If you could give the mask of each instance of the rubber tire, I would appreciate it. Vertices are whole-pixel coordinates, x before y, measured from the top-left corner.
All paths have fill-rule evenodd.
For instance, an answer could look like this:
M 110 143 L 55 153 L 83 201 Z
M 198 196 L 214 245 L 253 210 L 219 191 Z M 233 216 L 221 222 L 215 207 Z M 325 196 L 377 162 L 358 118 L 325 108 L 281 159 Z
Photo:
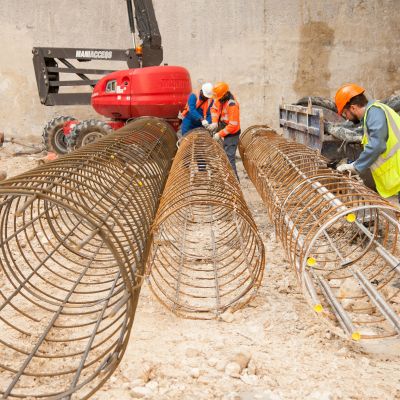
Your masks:
M 58 116 L 49 121 L 43 129 L 42 138 L 45 147 L 48 152 L 53 152 L 60 155 L 68 153 L 68 139 L 64 134 L 62 130 L 65 122 L 69 121 L 76 120 L 76 118 L 69 116 Z
M 317 96 L 307 96 L 309 97 L 304 97 L 298 100 L 296 104 L 301 105 L 307 107 L 308 105 L 308 99 L 310 98 L 313 105 L 322 107 L 337 113 L 337 111 L 336 104 L 330 99 L 325 98 Z
M 400 112 L 400 96 L 398 95 L 393 95 L 381 101 L 390 107 L 395 111 L 398 113 Z
M 81 147 L 85 144 L 85 139 L 89 134 L 98 133 L 100 137 L 107 135 L 114 130 L 110 127 L 106 122 L 98 120 L 92 119 L 83 121 L 75 126 L 68 137 L 68 150 L 72 151 Z M 97 140 L 89 142 L 93 143 Z

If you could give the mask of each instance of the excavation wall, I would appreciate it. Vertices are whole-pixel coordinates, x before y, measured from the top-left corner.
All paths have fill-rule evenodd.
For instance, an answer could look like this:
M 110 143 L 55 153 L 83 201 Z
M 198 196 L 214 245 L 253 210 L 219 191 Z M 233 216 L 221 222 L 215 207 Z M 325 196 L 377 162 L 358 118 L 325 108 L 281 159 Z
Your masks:
M 227 80 L 241 103 L 243 127 L 262 122 L 278 127 L 277 105 L 283 98 L 290 103 L 305 95 L 333 96 L 338 85 L 348 81 L 355 81 L 367 87 L 369 95 L 377 98 L 384 97 L 400 89 L 400 77 L 398 70 L 400 63 L 397 40 L 400 32 L 396 10 L 397 0 L 358 1 L 268 0 L 227 0 L 223 1 L 195 0 L 188 2 L 168 0 L 153 0 L 164 45 L 164 61 L 171 65 L 181 65 L 189 68 L 195 89 L 204 81 Z M 26 0 L 3 0 L 0 10 L 0 39 L 1 47 L 0 70 L 0 130 L 11 136 L 39 140 L 43 126 L 52 116 L 69 114 L 81 118 L 95 115 L 90 106 L 68 107 L 44 107 L 39 102 L 31 58 L 31 47 L 36 46 L 129 48 L 131 44 L 125 2 L 102 0 L 42 0 L 38 2 Z

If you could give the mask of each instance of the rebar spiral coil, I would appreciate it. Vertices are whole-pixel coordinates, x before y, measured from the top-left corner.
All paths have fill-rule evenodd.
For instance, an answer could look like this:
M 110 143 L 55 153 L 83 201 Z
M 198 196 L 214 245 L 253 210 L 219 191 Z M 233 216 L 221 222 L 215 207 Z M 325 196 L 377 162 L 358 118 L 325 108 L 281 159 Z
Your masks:
M 400 289 L 399 224 L 400 210 L 381 198 L 358 181 L 328 168 L 325 160 L 314 151 L 303 145 L 284 139 L 269 128 L 256 126 L 248 128 L 241 136 L 239 148 L 242 159 L 249 176 L 266 204 L 271 221 L 275 224 L 276 232 L 286 250 L 289 261 L 296 271 L 298 279 L 315 311 L 339 322 L 347 336 L 355 340 L 368 339 L 398 338 L 400 331 Z
M 221 146 L 213 140 L 205 129 L 197 129 L 183 139 L 176 156 L 162 197 L 153 228 L 154 238 L 149 257 L 147 279 L 153 292 L 164 305 L 178 315 L 188 318 L 199 319 L 207 319 L 216 318 L 227 309 L 236 310 L 245 305 L 254 295 L 261 282 L 264 269 L 264 247 L 233 171 Z
M 119 364 L 128 342 L 144 272 L 144 266 L 148 252 L 150 229 L 175 151 L 176 134 L 167 123 L 155 118 L 144 118 L 131 123 L 99 141 L 50 163 L 3 182 L 0 186 L 0 262 L 1 266 L 0 333 L 0 392 L 4 398 L 88 398 L 102 385 Z

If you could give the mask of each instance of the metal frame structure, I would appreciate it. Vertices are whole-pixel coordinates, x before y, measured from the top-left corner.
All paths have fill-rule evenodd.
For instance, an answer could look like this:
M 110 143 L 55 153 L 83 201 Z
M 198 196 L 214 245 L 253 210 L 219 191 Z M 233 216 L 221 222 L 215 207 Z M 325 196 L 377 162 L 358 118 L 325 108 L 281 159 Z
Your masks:
M 352 160 L 356 159 L 362 150 L 361 145 L 361 135 L 357 134 L 341 125 L 336 125 L 337 119 L 337 115 L 332 116 L 333 112 L 322 107 L 313 105 L 310 98 L 307 108 L 301 105 L 285 104 L 279 105 L 279 123 L 283 130 L 284 137 L 317 150 L 331 161 L 339 160 L 345 158 Z
M 280 125 L 283 129 L 284 137 L 290 139 L 314 149 L 321 150 L 325 138 L 324 131 L 324 126 L 323 111 L 320 109 L 310 107 L 304 107 L 296 105 L 286 104 L 279 105 L 279 121 Z

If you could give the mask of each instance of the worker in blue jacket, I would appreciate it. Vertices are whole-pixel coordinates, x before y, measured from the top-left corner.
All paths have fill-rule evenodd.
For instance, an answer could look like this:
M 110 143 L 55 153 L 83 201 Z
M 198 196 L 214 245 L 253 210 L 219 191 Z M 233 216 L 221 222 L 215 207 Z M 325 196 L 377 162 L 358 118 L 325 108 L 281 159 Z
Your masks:
M 183 136 L 193 129 L 198 128 L 203 126 L 205 129 L 211 122 L 211 115 L 210 110 L 213 103 L 212 96 L 213 98 L 213 85 L 210 83 L 203 83 L 201 90 L 197 93 L 192 93 L 189 97 L 185 108 L 181 114 L 181 117 L 183 117 L 182 126 L 181 124 L 182 136 Z

